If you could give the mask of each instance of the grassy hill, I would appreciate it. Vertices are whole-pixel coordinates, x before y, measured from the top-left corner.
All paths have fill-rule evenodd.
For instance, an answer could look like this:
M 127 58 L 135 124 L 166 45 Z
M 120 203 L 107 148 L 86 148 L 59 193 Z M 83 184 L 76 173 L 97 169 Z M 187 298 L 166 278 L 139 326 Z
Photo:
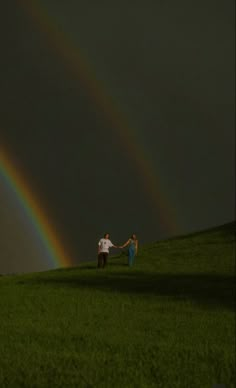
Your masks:
M 235 285 L 235 260 L 234 256 L 235 240 L 235 224 L 229 224 L 222 227 L 196 234 L 153 244 L 142 247 L 133 268 L 127 267 L 127 258 L 125 254 L 110 259 L 108 267 L 104 270 L 98 270 L 95 263 L 83 264 L 77 268 L 55 270 L 41 273 L 13 276 L 1 276 L 0 281 L 0 387 L 117 387 L 210 388 L 217 384 L 222 384 L 226 387 L 233 387 L 235 379 Z

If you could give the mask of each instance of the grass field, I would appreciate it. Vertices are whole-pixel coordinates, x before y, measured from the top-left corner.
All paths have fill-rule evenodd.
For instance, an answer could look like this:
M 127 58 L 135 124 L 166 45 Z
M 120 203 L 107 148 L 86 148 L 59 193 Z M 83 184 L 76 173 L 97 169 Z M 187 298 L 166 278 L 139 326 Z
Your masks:
M 193 235 L 156 243 L 141 248 L 133 268 L 127 267 L 127 258 L 125 254 L 110 259 L 108 267 L 104 270 L 96 270 L 96 263 L 83 264 L 76 268 L 64 269 L 32 274 L 0 277 L 0 387 L 41 387 L 105 387 L 210 388 L 221 384 L 225 387 L 234 387 L 235 375 L 235 291 L 234 223 L 220 228 Z

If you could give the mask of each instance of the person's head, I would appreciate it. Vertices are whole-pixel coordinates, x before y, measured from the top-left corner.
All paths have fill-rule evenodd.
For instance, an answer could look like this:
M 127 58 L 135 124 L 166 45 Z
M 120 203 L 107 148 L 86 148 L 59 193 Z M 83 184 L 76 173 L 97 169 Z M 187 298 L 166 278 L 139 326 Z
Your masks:
M 136 234 L 132 234 L 131 237 L 132 240 L 136 240 L 137 238 Z
M 110 237 L 109 233 L 105 233 L 104 236 L 105 239 L 109 239 Z

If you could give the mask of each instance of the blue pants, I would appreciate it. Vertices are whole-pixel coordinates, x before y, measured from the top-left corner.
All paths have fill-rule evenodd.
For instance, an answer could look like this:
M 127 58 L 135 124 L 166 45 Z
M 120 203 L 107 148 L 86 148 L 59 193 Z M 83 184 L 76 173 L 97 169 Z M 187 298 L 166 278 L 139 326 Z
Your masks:
M 128 253 L 128 265 L 131 266 L 133 265 L 135 254 L 135 248 L 131 246 L 130 248 L 129 246 Z

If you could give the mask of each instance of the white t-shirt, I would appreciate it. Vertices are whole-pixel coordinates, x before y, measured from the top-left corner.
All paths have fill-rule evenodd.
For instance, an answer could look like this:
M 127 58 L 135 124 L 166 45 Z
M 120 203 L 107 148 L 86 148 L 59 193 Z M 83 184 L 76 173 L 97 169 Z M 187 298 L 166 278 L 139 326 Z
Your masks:
M 112 242 L 108 239 L 103 238 L 99 241 L 98 245 L 100 249 L 99 250 L 100 252 L 104 252 L 109 253 L 109 248 L 114 246 Z

